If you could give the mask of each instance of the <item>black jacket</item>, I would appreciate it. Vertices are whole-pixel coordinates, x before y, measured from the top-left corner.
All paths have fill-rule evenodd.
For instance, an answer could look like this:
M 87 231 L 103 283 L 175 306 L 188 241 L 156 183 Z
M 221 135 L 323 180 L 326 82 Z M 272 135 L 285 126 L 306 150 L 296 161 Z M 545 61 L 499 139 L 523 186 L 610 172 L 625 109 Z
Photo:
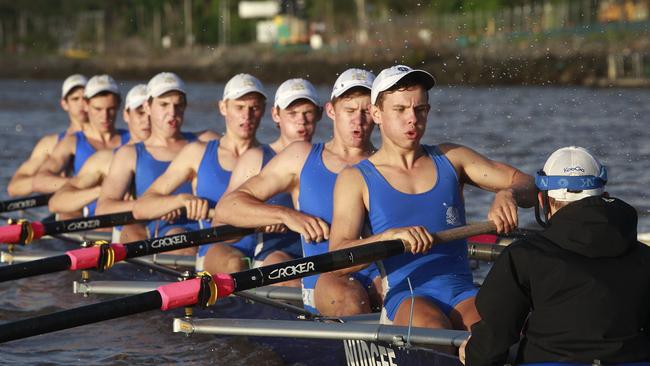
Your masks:
M 488 275 L 476 298 L 477 309 L 483 319 L 472 327 L 472 336 L 466 348 L 467 366 L 502 364 L 506 361 L 508 348 L 522 337 L 517 356 L 517 363 L 574 361 L 588 363 L 597 360 L 607 363 L 650 361 L 650 247 L 637 241 L 637 217 L 635 209 L 619 199 L 596 197 L 589 197 L 563 207 L 551 218 L 549 227 L 539 235 L 532 235 L 511 245 L 501 254 Z

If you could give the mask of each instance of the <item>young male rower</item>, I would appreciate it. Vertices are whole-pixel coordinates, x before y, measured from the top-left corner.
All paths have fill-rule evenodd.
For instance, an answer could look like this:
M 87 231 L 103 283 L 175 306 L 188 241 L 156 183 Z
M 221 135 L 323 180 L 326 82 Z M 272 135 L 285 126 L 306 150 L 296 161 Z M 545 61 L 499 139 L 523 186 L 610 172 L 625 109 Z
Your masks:
M 60 175 L 72 161 L 73 175 L 76 176 L 87 159 L 98 150 L 107 149 L 114 149 L 127 143 L 129 139 L 128 130 L 115 129 L 115 121 L 121 100 L 117 84 L 110 75 L 98 75 L 92 77 L 86 85 L 84 92 L 84 107 L 88 115 L 89 123 L 85 129 L 66 136 L 60 142 L 47 160 L 39 170 L 33 182 L 33 187 L 36 192 L 49 193 L 54 192 L 61 188 L 70 178 Z
M 104 149 L 98 151 L 88 158 L 77 175 L 69 180 L 66 184 L 53 195 L 49 201 L 49 208 L 51 212 L 60 213 L 74 213 L 85 208 L 84 216 L 94 216 L 96 201 L 99 196 L 102 182 L 108 173 L 115 150 Z M 123 118 L 128 127 L 130 137 L 129 144 L 133 144 L 147 139 L 151 132 L 149 117 L 143 108 L 146 101 L 146 85 L 140 84 L 132 88 L 127 94 L 123 114 Z
M 434 245 L 432 233 L 465 224 L 465 213 L 462 189 L 464 184 L 471 184 L 496 193 L 488 218 L 495 222 L 499 232 L 508 232 L 517 226 L 517 205 L 528 207 L 534 204 L 534 185 L 531 177 L 506 164 L 493 161 L 464 146 L 446 143 L 435 146 L 420 145 L 425 131 L 429 109 L 428 92 L 436 81 L 428 72 L 400 65 L 383 70 L 372 84 L 371 107 L 373 121 L 380 127 L 382 146 L 375 154 L 353 167 L 345 169 L 337 179 L 334 195 L 334 212 L 330 238 L 330 251 L 382 240 L 400 239 L 409 244 L 411 252 L 382 260 L 381 268 L 385 286 L 384 309 L 388 319 L 399 325 L 411 325 L 419 327 L 466 329 L 479 319 L 474 303 L 475 289 L 469 267 L 466 242 L 462 240 Z M 363 230 L 365 222 L 369 225 L 369 237 Z M 347 273 L 360 267 L 340 271 Z
M 102 214 L 131 211 L 136 203 L 132 200 L 124 200 L 125 196 L 132 193 L 135 198 L 140 198 L 149 187 L 167 168 L 171 162 L 186 145 L 198 139 L 206 141 L 219 137 L 213 131 L 205 131 L 198 134 L 181 132 L 187 102 L 184 82 L 174 73 L 163 72 L 154 76 L 147 84 L 147 100 L 144 104 L 144 109 L 149 117 L 151 125 L 151 134 L 145 141 L 123 147 L 117 151 L 102 185 L 96 212 Z M 129 241 L 174 234 L 198 229 L 198 223 L 182 218 L 172 222 L 164 220 L 155 220 L 144 226 L 125 227 L 122 237 L 128 237 Z M 191 187 L 188 182 L 178 188 L 177 193 L 191 193 Z
M 7 189 L 9 196 L 21 196 L 33 193 L 33 179 L 42 165 L 54 150 L 59 141 L 63 139 L 66 134 L 70 134 L 82 130 L 87 121 L 87 115 L 84 109 L 84 99 L 83 101 L 84 90 L 87 80 L 83 75 L 78 74 L 74 74 L 65 79 L 62 86 L 62 90 L 60 102 L 61 108 L 68 114 L 69 124 L 66 130 L 57 134 L 53 134 L 42 137 L 35 146 L 28 160 L 22 163 L 15 173 L 8 185 Z
M 509 348 L 518 342 L 515 364 L 544 365 L 650 365 L 650 248 L 637 240 L 637 214 L 634 208 L 619 199 L 611 197 L 605 191 L 608 170 L 593 155 L 583 148 L 571 146 L 553 152 L 535 178 L 539 190 L 536 217 L 545 228 L 540 234 L 525 237 L 507 247 L 498 258 L 478 293 L 477 307 L 482 319 L 472 327 L 472 335 L 466 346 L 460 349 L 460 360 L 468 365 L 498 365 L 508 363 Z
M 312 144 L 305 142 L 296 142 L 287 147 L 267 164 L 258 175 L 251 178 L 238 189 L 222 198 L 215 211 L 215 221 L 238 226 L 251 227 L 282 224 L 303 236 L 303 251 L 306 256 L 327 252 L 328 224 L 331 218 L 331 199 L 337 173 L 346 167 L 368 157 L 374 149 L 370 142 L 373 125 L 368 110 L 370 103 L 370 88 L 375 76 L 366 70 L 350 69 L 340 75 L 334 85 L 330 102 L 326 104 L 327 115 L 333 122 L 333 138 L 326 143 Z M 303 279 L 303 301 L 306 308 L 314 312 L 319 311 L 326 315 L 350 315 L 371 311 L 367 286 L 374 288 L 372 283 L 375 276 L 371 273 L 363 273 L 344 280 L 321 281 L 318 275 Z M 270 198 L 282 192 L 291 194 L 296 210 L 283 206 L 264 203 Z M 314 292 L 315 287 L 323 290 Z M 320 275 L 321 280 L 327 276 Z

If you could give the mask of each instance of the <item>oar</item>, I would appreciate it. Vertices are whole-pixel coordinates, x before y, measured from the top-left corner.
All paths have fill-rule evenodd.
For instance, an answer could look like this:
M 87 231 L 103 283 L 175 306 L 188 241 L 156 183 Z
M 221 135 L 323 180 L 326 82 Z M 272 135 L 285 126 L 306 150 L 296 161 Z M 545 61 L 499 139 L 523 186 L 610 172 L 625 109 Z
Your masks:
M 50 198 L 53 194 L 49 193 L 47 194 L 42 194 L 34 196 L 0 201 L 0 213 L 8 212 L 26 209 L 43 206 L 47 205 Z
M 325 272 L 337 270 L 375 261 L 403 253 L 409 249 L 401 240 L 392 240 L 373 243 L 257 268 L 231 274 L 219 274 L 212 276 L 204 274 L 197 278 L 162 286 L 153 291 L 59 312 L 0 325 L 0 342 L 5 342 L 129 315 L 156 309 L 166 310 L 199 304 L 206 306 L 214 304 L 218 298 L 227 297 L 232 293 Z M 436 242 L 446 242 L 496 230 L 493 222 L 483 222 L 439 232 L 434 235 Z
M 131 212 L 116 213 L 84 218 L 80 218 L 49 222 L 32 222 L 21 220 L 14 224 L 0 227 L 0 243 L 15 244 L 27 244 L 46 235 L 54 235 L 66 233 L 90 230 L 101 228 L 130 224 L 138 222 L 133 216 Z
M 109 269 L 115 263 L 123 260 L 180 249 L 198 246 L 204 244 L 233 239 L 253 233 L 256 229 L 243 229 L 230 226 L 220 226 L 201 230 L 154 238 L 122 244 L 117 243 L 111 244 L 104 243 L 100 245 L 87 248 L 82 248 L 68 251 L 64 254 L 22 263 L 0 267 L 0 282 L 4 282 L 44 274 L 68 270 L 79 270 L 97 268 L 101 270 Z

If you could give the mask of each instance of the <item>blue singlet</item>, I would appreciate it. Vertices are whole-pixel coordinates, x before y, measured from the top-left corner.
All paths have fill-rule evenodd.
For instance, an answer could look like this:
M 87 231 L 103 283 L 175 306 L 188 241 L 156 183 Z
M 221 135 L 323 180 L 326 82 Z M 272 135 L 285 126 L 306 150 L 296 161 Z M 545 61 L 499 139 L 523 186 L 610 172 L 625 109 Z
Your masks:
M 76 140 L 75 152 L 73 160 L 73 175 L 76 176 L 79 172 L 88 158 L 96 152 L 96 150 L 89 142 L 85 135 L 82 131 L 75 132 Z M 83 217 L 89 217 L 94 216 L 97 203 L 96 199 L 83 208 Z M 117 129 L 117 132 L 120 136 L 120 146 L 126 145 L 130 139 L 130 134 L 128 130 L 121 129 Z M 59 139 L 61 139 L 61 135 L 59 135 Z
M 134 179 L 135 185 L 135 192 L 136 198 L 141 197 L 154 181 L 165 172 L 171 161 L 160 161 L 155 159 L 147 150 L 143 142 L 139 142 L 134 145 L 137 153 L 135 175 Z M 171 229 L 177 227 L 181 227 L 188 231 L 197 231 L 199 227 L 197 222 L 183 218 L 171 223 L 160 220 L 155 220 L 151 221 L 147 224 L 147 228 L 149 237 L 156 237 L 163 236 Z M 173 192 L 173 194 L 186 193 L 192 193 L 191 182 L 185 182 Z M 196 141 L 197 137 L 192 133 L 182 133 L 183 137 L 190 143 Z
M 319 143 L 313 145 L 301 171 L 300 179 L 299 210 L 305 213 L 322 219 L 331 225 L 333 213 L 333 195 L 337 174 L 330 171 L 323 163 L 322 156 L 325 144 Z M 319 275 L 302 278 L 303 302 L 305 309 L 316 312 L 313 292 Z M 371 264 L 370 266 L 352 275 L 366 288 L 370 287 L 374 278 L 378 276 L 379 272 L 375 264 Z M 303 256 L 311 256 L 326 253 L 329 249 L 329 242 L 325 241 L 317 243 L 306 243 L 302 241 Z
M 450 161 L 434 146 L 423 146 L 424 150 L 435 166 L 438 180 L 430 191 L 417 194 L 406 194 L 394 189 L 370 161 L 364 160 L 356 166 L 363 176 L 369 192 L 369 221 L 371 234 L 378 234 L 392 228 L 422 225 L 430 232 L 434 232 L 460 226 L 465 224 L 465 209 L 456 172 Z M 433 301 L 447 314 L 458 303 L 476 294 L 468 261 L 467 246 L 465 239 L 447 243 L 437 244 L 425 255 L 403 254 L 384 259 L 380 268 L 388 286 L 385 290 L 384 306 L 389 319 L 393 319 L 399 306 L 410 294 L 407 280 L 407 276 L 413 286 L 415 296 L 428 298 Z

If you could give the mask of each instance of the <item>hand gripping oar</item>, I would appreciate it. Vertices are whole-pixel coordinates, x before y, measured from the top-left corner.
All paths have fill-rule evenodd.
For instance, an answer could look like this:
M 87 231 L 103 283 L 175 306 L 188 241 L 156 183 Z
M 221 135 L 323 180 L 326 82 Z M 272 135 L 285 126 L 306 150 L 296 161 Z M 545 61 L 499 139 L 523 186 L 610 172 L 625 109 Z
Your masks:
M 65 233 L 83 231 L 129 224 L 139 222 L 133 216 L 131 212 L 116 213 L 84 218 L 71 219 L 59 221 L 47 222 L 31 222 L 24 220 L 19 220 L 17 223 L 0 227 L 0 243 L 15 244 L 27 244 L 46 235 L 53 235 Z
M 67 270 L 79 270 L 96 268 L 102 271 L 111 268 L 114 263 L 131 258 L 138 257 L 180 249 L 198 246 L 204 244 L 233 239 L 253 233 L 256 229 L 245 229 L 228 226 L 220 226 L 206 229 L 121 244 L 114 244 L 102 243 L 93 247 L 71 250 L 62 255 L 54 256 L 32 261 L 0 267 L 0 282 L 4 282 L 44 274 Z
M 0 342 L 5 342 L 129 315 L 155 309 L 166 310 L 199 304 L 203 306 L 213 305 L 218 298 L 226 297 L 235 292 L 241 291 L 325 272 L 337 270 L 382 259 L 408 251 L 409 247 L 399 240 L 390 240 L 363 245 L 281 263 L 252 269 L 231 274 L 217 274 L 213 276 L 203 273 L 197 278 L 162 286 L 153 291 L 118 299 L 0 325 Z M 433 233 L 436 242 L 444 242 L 463 238 L 495 230 L 495 225 L 491 222 L 484 222 Z
M 49 193 L 47 194 L 42 194 L 34 196 L 0 201 L 0 213 L 15 211 L 20 210 L 37 207 L 43 206 L 47 205 L 49 200 L 53 194 Z

